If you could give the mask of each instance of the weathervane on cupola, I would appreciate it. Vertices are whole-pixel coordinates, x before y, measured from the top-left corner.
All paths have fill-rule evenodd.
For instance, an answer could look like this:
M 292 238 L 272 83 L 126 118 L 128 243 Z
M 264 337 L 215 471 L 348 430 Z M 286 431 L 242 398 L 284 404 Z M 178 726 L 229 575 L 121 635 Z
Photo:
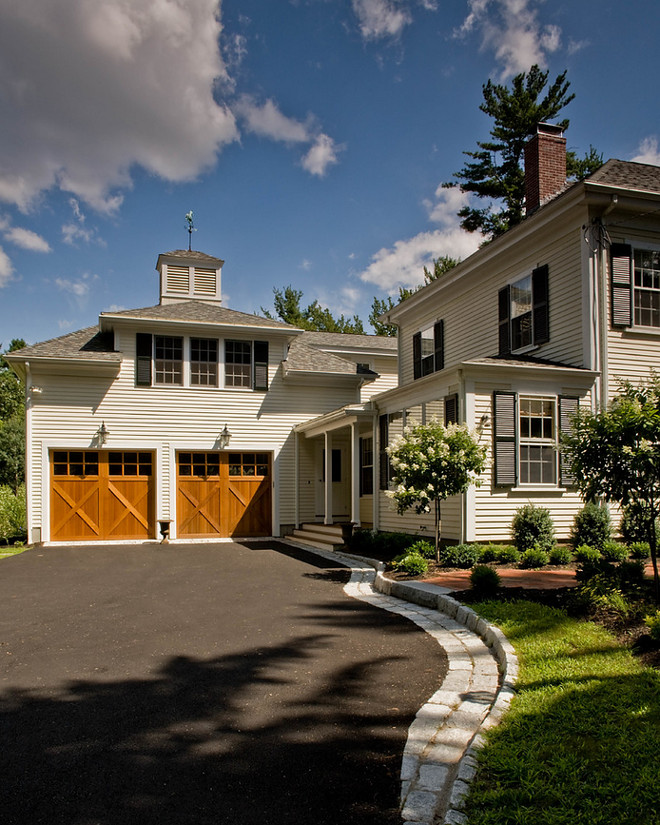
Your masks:
M 185 217 L 186 223 L 186 227 L 189 234 L 189 242 L 188 251 L 191 251 L 192 233 L 198 230 L 194 227 L 193 216 L 193 212 L 192 210 L 187 213 Z

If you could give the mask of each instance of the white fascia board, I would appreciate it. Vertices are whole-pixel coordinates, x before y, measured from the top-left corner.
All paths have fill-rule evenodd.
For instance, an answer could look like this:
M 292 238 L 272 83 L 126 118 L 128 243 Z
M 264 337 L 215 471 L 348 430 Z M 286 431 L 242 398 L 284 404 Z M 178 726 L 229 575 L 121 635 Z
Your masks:
M 317 371 L 291 370 L 283 369 L 283 378 L 286 382 L 297 383 L 307 385 L 335 385 L 335 384 L 362 385 L 364 376 L 358 373 L 326 373 Z
M 305 437 L 310 438 L 335 430 L 350 426 L 351 424 L 360 420 L 370 420 L 373 415 L 372 410 L 364 407 L 366 406 L 351 406 L 341 408 L 325 414 L 309 421 L 299 424 L 294 427 L 295 432 L 305 435 Z
M 51 374 L 68 374 L 72 373 L 94 375 L 103 375 L 112 376 L 118 374 L 121 366 L 121 357 L 115 360 L 86 358 L 81 360 L 74 357 L 51 357 L 45 356 L 37 357 L 33 356 L 14 360 L 5 356 L 11 367 L 21 378 L 25 378 L 25 362 L 29 363 L 33 372 L 47 371 Z
M 110 320 L 115 324 L 126 326 L 148 326 L 152 327 L 171 326 L 178 328 L 194 327 L 205 328 L 216 331 L 231 331 L 237 333 L 249 333 L 253 338 L 256 333 L 281 336 L 291 340 L 305 332 L 297 328 L 289 329 L 258 325 L 249 325 L 190 320 L 158 318 L 138 316 L 129 317 L 117 315 L 102 314 L 98 317 L 101 330 L 111 329 L 112 325 L 103 323 Z

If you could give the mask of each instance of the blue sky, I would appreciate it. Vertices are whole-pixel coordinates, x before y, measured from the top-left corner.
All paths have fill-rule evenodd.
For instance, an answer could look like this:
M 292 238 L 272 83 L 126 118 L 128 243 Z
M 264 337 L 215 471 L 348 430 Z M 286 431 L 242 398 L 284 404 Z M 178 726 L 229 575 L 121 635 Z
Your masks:
M 486 79 L 503 82 L 537 62 L 555 76 L 566 68 L 576 98 L 564 112 L 572 122 L 566 134 L 569 147 L 583 155 L 592 144 L 607 157 L 660 164 L 657 49 L 660 4 L 637 0 L 359 0 L 23 0 L 0 0 L 0 344 L 20 336 L 32 343 L 94 324 L 100 311 L 157 304 L 156 260 L 159 253 L 187 246 L 184 215 L 194 210 L 193 247 L 224 259 L 223 292 L 227 306 L 251 313 L 272 305 L 272 290 L 289 284 L 338 313 L 368 315 L 372 299 L 421 282 L 423 266 L 444 253 L 464 258 L 477 247 L 480 238 L 461 232 L 455 214 L 463 202 L 460 192 L 438 188 L 463 166 L 463 153 L 487 137 L 491 122 L 479 109 Z

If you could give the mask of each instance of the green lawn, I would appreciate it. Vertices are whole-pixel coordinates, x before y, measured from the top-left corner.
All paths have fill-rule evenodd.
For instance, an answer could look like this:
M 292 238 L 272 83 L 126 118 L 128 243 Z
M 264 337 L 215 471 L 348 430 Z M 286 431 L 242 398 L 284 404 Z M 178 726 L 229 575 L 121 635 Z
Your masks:
M 7 557 L 15 555 L 21 553 L 27 549 L 27 545 L 0 545 L 0 560 Z
M 517 695 L 499 727 L 490 732 L 480 758 L 480 767 L 467 799 L 469 825 L 653 825 L 660 825 L 660 672 L 644 667 L 607 631 L 597 625 L 568 617 L 563 611 L 528 602 L 491 602 L 472 605 L 479 614 L 502 629 L 514 646 L 521 666 Z

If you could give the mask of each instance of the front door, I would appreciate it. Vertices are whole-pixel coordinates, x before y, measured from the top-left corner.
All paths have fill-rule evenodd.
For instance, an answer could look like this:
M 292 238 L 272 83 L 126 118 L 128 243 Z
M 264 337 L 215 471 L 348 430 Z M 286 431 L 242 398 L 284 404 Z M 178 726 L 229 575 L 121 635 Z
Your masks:
M 350 517 L 350 487 L 348 479 L 349 473 L 346 458 L 346 447 L 333 447 L 331 454 L 332 513 L 330 515 L 332 520 L 342 520 Z M 325 449 L 319 445 L 317 456 L 316 513 L 317 519 L 323 519 L 325 515 Z

